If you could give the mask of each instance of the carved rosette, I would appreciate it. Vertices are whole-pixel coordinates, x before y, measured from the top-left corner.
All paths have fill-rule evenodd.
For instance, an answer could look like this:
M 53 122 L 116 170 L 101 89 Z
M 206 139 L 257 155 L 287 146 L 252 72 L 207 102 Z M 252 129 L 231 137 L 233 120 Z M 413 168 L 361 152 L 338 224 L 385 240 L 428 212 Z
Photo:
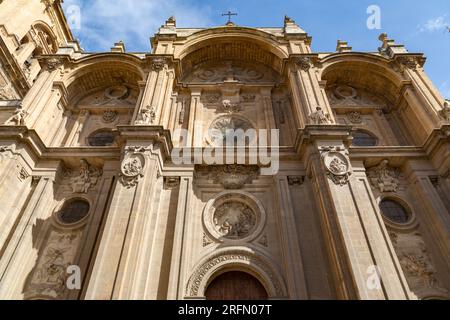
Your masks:
M 127 188 L 131 188 L 137 186 L 139 179 L 143 177 L 143 171 L 145 164 L 145 158 L 141 153 L 143 150 L 133 147 L 129 147 L 125 156 L 124 160 L 122 161 L 121 168 L 120 180 L 123 185 Z
M 105 110 L 103 114 L 102 119 L 104 123 L 111 123 L 115 121 L 118 117 L 118 113 L 116 111 L 112 110 Z
M 352 112 L 351 111 L 348 115 L 348 119 L 349 119 L 351 123 L 357 124 L 361 124 L 363 122 L 361 113 L 356 111 Z
M 350 161 L 348 157 L 348 153 L 345 149 L 338 147 L 331 146 L 329 147 L 322 147 L 320 150 L 323 164 L 327 171 L 327 177 L 331 180 L 337 185 L 341 186 L 346 185 L 349 181 L 352 171 Z

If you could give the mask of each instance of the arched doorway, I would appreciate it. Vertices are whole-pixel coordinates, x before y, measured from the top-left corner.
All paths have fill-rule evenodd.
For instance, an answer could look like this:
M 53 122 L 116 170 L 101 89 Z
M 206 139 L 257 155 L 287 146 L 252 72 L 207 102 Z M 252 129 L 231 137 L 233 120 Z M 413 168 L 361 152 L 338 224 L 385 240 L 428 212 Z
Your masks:
M 247 273 L 238 271 L 231 272 L 228 272 L 221 275 L 214 279 L 208 287 L 205 295 L 207 300 L 267 300 L 268 296 L 267 292 L 262 284 L 254 277 Z

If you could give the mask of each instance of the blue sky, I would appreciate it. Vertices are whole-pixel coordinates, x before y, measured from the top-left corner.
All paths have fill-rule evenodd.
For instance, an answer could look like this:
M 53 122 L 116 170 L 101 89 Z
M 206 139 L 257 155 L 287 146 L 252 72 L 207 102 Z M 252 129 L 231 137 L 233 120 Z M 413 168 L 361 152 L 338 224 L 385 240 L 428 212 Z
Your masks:
M 221 25 L 226 22 L 226 18 L 222 17 L 221 13 L 231 10 L 240 14 L 232 19 L 239 25 L 254 27 L 282 26 L 285 13 L 291 17 L 307 32 L 313 37 L 313 50 L 319 52 L 335 51 L 337 39 L 348 41 L 355 51 L 376 51 L 380 44 L 378 38 L 380 33 L 385 32 L 398 43 L 404 44 L 410 52 L 424 52 L 428 58 L 426 69 L 435 84 L 446 98 L 450 98 L 450 32 L 445 29 L 450 23 L 450 0 L 444 0 L 277 0 L 216 0 L 212 1 L 200 0 L 65 0 L 63 5 L 70 22 L 79 22 L 79 29 L 75 24 L 74 33 L 86 51 L 108 51 L 114 42 L 121 40 L 125 42 L 128 51 L 136 51 L 141 52 L 150 51 L 149 39 L 170 15 L 175 15 L 178 27 L 205 27 Z M 381 29 L 369 30 L 366 23 L 369 16 L 366 9 L 371 5 L 378 5 L 381 10 Z M 75 19 L 78 8 L 80 12 L 80 20 Z

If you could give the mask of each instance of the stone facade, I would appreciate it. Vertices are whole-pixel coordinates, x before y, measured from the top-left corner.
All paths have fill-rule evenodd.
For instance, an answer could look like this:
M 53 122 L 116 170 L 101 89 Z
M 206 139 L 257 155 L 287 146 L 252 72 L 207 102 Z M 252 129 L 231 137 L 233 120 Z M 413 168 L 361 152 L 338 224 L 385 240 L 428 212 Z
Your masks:
M 110 52 L 91 54 L 82 51 L 72 37 L 58 1 L 24 1 L 0 0 L 0 215 L 0 299 L 204 299 L 207 287 L 216 276 L 230 270 L 248 272 L 260 281 L 271 299 L 448 299 L 450 287 L 450 126 L 447 103 L 423 71 L 424 55 L 410 52 L 383 34 L 379 52 L 357 53 L 340 40 L 336 53 L 312 53 L 310 36 L 287 16 L 283 28 L 248 28 L 231 24 L 209 29 L 177 29 L 175 18 L 169 18 L 152 40 L 152 52 L 147 54 L 126 53 L 124 43 L 117 43 Z M 212 164 L 201 162 L 178 164 L 173 157 L 174 150 L 203 150 L 219 142 L 207 132 L 211 129 L 279 129 L 279 171 L 272 175 L 263 174 L 264 165 L 245 163 Z M 71 267 L 79 267 L 80 286 L 74 289 L 67 286 Z M 405 218 L 385 204 L 403 207 Z M 180 129 L 188 129 L 188 137 L 179 136 Z M 35 12 L 34 23 L 25 12 Z

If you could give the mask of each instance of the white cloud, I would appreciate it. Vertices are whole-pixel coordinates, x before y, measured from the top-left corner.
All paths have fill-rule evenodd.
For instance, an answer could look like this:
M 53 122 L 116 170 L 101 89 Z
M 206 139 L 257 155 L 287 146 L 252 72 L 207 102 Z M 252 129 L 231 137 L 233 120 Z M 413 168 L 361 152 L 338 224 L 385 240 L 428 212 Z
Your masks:
M 439 90 L 444 97 L 446 99 L 450 99 L 450 85 L 448 81 L 445 81 L 440 85 Z
M 72 6 L 79 6 L 81 14 L 81 21 L 80 28 L 73 30 L 76 37 L 80 38 L 82 46 L 88 51 L 97 50 L 108 51 L 116 41 L 123 40 L 128 51 L 150 51 L 149 39 L 165 21 L 170 16 L 175 16 L 177 20 L 177 26 L 192 27 L 204 27 L 211 24 L 211 8 L 206 5 L 200 6 L 181 0 L 69 0 L 65 0 L 64 5 L 65 11 Z M 72 20 L 69 15 L 68 20 Z
M 424 25 L 420 26 L 419 31 L 422 32 L 432 32 L 441 31 L 445 30 L 449 25 L 450 27 L 450 23 L 446 21 L 446 15 L 442 15 L 444 16 L 436 17 L 438 18 L 429 19 Z

